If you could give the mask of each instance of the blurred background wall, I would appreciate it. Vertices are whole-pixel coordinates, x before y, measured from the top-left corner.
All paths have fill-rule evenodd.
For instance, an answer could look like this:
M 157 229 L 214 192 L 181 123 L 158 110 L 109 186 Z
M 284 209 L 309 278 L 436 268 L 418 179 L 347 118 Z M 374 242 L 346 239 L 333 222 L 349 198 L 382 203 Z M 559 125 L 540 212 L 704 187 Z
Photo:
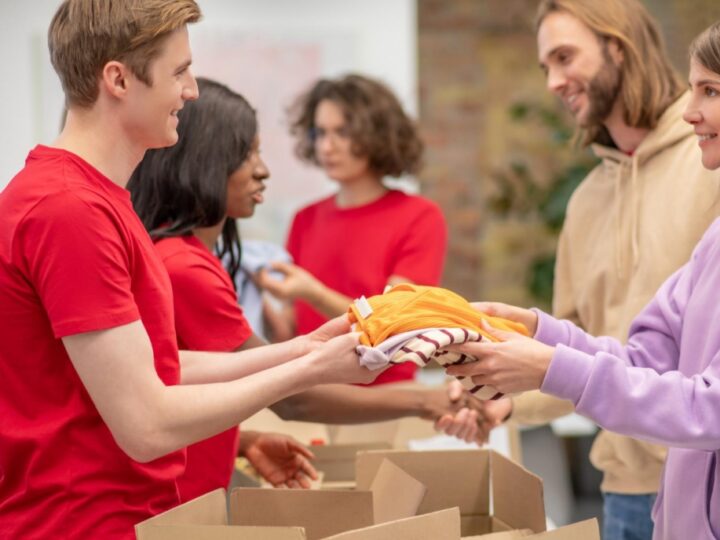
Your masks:
M 296 95 L 317 77 L 359 71 L 386 81 L 419 119 L 427 144 L 426 167 L 417 179 L 404 179 L 403 188 L 420 191 L 441 204 L 451 226 L 451 244 L 443 283 L 470 298 L 485 298 L 548 307 L 555 233 L 562 220 L 565 199 L 593 161 L 590 155 L 573 149 L 567 140 L 573 134 L 568 120 L 544 87 L 544 80 L 537 65 L 533 20 L 537 0 L 367 0 L 361 3 L 346 0 L 200 0 L 205 19 L 191 29 L 196 74 L 217 78 L 248 97 L 258 109 L 264 153 L 272 172 L 266 204 L 242 228 L 244 236 L 283 242 L 290 215 L 298 208 L 334 189 L 318 170 L 302 165 L 292 155 L 292 142 L 287 134 L 285 111 Z M 60 0 L 1 1 L 0 63 L 5 71 L 0 79 L 0 99 L 4 129 L 0 129 L 0 190 L 22 165 L 28 150 L 37 142 L 50 143 L 58 130 L 63 94 L 48 59 L 45 31 Z M 686 72 L 686 51 L 689 40 L 711 22 L 720 18 L 720 3 L 715 0 L 646 0 L 646 5 L 660 19 L 671 55 L 680 70 Z

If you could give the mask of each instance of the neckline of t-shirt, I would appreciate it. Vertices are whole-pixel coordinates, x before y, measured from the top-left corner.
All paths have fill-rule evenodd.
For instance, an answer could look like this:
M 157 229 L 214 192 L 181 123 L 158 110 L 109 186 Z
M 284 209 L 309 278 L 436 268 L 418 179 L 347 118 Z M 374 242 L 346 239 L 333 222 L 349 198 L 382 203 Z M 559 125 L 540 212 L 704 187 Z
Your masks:
M 68 150 L 41 144 L 37 144 L 30 154 L 48 155 L 51 156 L 56 155 L 70 160 L 90 172 L 94 180 L 96 180 L 99 186 L 124 199 L 130 200 L 130 192 L 125 188 L 119 186 L 103 173 L 80 156 L 75 153 Z
M 355 213 L 362 213 L 380 206 L 384 206 L 390 201 L 394 199 L 399 195 L 404 195 L 404 192 L 394 189 L 388 189 L 385 193 L 378 198 L 368 203 L 357 206 L 348 207 L 344 208 L 337 205 L 336 200 L 337 194 L 330 197 L 329 201 L 333 209 L 336 213 L 345 215 Z

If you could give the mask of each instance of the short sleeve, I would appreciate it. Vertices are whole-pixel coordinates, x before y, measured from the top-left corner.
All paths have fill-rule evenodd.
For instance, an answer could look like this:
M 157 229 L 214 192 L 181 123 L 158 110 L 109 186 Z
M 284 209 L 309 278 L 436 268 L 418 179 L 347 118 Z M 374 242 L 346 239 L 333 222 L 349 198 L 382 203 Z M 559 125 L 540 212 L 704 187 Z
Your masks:
M 228 274 L 227 279 L 221 273 L 224 269 L 198 257 L 186 259 L 181 253 L 165 260 L 172 284 L 175 309 L 176 330 L 180 347 L 191 350 L 215 351 L 219 352 L 236 350 L 252 335 L 252 331 L 237 301 L 237 297 Z
M 444 216 L 438 206 L 424 199 L 416 198 L 418 202 L 424 203 L 421 208 L 405 227 L 406 232 L 399 247 L 390 275 L 398 275 L 409 279 L 418 284 L 435 286 L 440 283 L 446 254 L 447 242 L 447 227 Z
M 64 192 L 41 200 L 25 217 L 18 227 L 13 251 L 20 259 L 19 265 L 33 285 L 46 312 L 56 338 L 128 324 L 141 318 L 132 292 L 131 265 L 132 252 L 128 234 L 119 217 L 105 201 L 86 198 L 71 192 Z

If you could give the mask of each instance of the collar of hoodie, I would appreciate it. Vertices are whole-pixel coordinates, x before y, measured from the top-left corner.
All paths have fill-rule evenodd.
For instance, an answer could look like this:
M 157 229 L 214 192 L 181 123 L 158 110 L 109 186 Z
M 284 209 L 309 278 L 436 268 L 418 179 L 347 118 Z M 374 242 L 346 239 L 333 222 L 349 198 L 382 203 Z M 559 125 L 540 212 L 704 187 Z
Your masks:
M 652 179 L 640 175 L 640 168 L 655 156 L 689 136 L 693 136 L 693 128 L 681 119 L 690 97 L 689 91 L 685 93 L 669 106 L 660 118 L 657 127 L 650 131 L 631 156 L 617 149 L 597 144 L 592 145 L 593 152 L 602 160 L 606 178 L 614 183 L 613 189 L 615 232 L 615 268 L 617 278 L 624 278 L 629 271 L 633 271 L 639 262 L 641 246 L 639 240 L 640 216 L 644 183 Z M 627 255 L 623 247 L 623 224 L 627 220 L 630 236 L 630 265 L 626 259 Z M 628 216 L 622 216 L 623 200 L 630 197 L 630 211 Z

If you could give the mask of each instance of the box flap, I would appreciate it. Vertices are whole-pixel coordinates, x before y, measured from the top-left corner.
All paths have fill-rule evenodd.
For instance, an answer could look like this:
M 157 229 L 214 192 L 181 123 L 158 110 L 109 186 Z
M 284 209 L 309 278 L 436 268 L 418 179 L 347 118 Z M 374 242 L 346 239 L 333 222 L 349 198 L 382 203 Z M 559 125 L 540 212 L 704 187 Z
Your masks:
M 362 451 L 378 449 L 390 449 L 389 443 L 377 442 L 373 443 L 326 445 L 314 446 L 310 449 L 315 456 L 313 463 L 317 470 L 324 473 L 324 482 L 345 482 L 350 481 L 354 482 L 355 476 L 355 459 L 357 452 Z
M 157 536 L 148 536 L 150 530 L 154 527 L 161 525 L 227 525 L 226 494 L 225 489 L 217 489 L 135 525 L 135 530 L 138 540 L 149 538 L 162 538 Z
M 143 540 L 209 540 L 306 540 L 305 529 L 294 527 L 253 527 L 210 525 L 162 525 L 150 527 L 143 536 Z
M 295 526 L 304 527 L 308 540 L 314 540 L 349 530 L 373 525 L 373 494 L 368 491 L 324 491 L 300 490 L 244 488 L 237 488 L 230 495 L 230 517 L 232 525 L 255 526 Z
M 524 529 L 520 530 L 516 530 L 492 533 L 480 535 L 462 537 L 462 540 L 519 540 L 532 535 L 534 533 L 529 529 Z
M 531 536 L 528 540 L 576 540 L 580 539 L 585 540 L 600 540 L 600 533 L 597 519 L 592 519 L 569 525 L 550 531 L 545 532 Z
M 387 451 L 371 451 L 358 453 L 356 463 L 356 474 L 357 488 L 361 490 L 369 488 L 383 460 L 387 458 L 411 476 L 426 486 L 427 492 L 418 510 L 421 514 L 458 506 L 461 514 L 480 514 L 487 515 L 489 511 L 489 453 L 484 450 L 462 450 L 414 452 L 410 451 L 389 450 Z
M 528 528 L 538 533 L 546 530 L 546 520 L 544 506 L 542 480 L 538 477 L 497 452 L 491 451 L 490 458 L 492 474 L 493 515 L 513 528 L 522 529 Z
M 440 511 L 377 525 L 367 528 L 350 531 L 333 536 L 324 540 L 460 540 L 460 517 L 458 508 L 451 508 Z
M 384 459 L 381 464 L 370 488 L 373 493 L 374 521 L 377 524 L 415 516 L 427 490 L 425 486 L 389 460 Z

